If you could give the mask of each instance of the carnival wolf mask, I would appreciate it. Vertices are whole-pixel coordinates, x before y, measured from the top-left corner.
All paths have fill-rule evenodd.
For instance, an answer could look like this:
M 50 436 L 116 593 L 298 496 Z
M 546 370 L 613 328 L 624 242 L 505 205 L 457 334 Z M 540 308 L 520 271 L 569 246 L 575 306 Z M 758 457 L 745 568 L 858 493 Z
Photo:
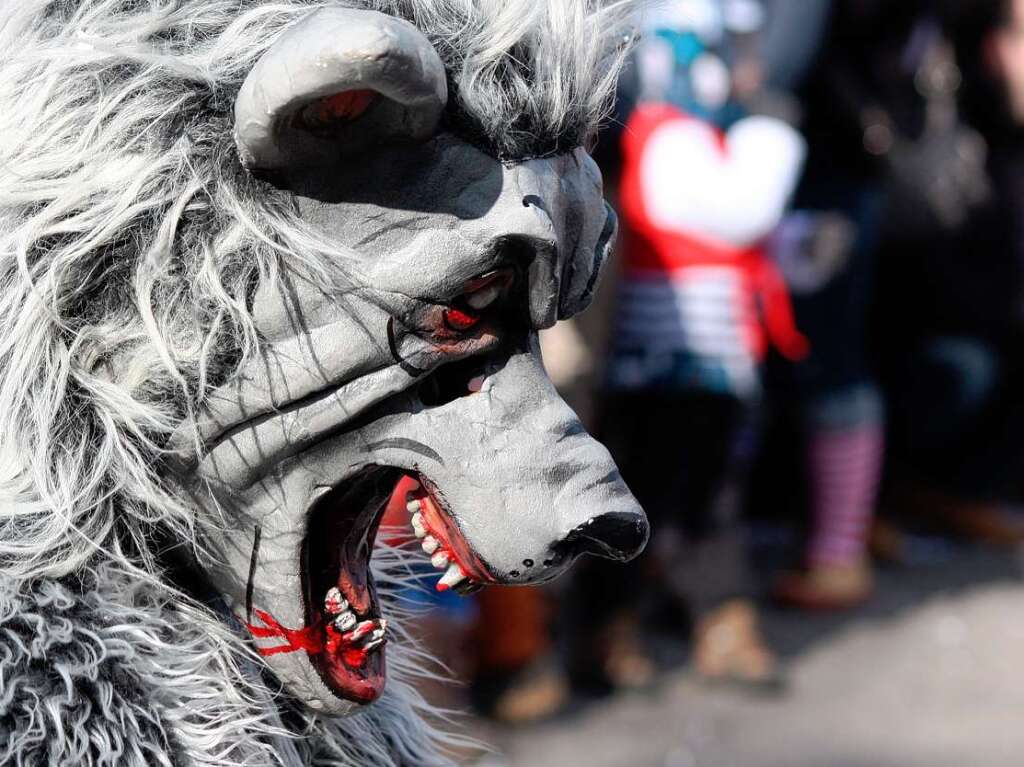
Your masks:
M 586 307 L 615 232 L 615 217 L 603 201 L 600 173 L 583 148 L 573 147 L 541 157 L 498 160 L 457 129 L 458 114 L 448 112 L 446 69 L 428 39 L 409 23 L 371 11 L 323 8 L 287 31 L 251 70 L 235 103 L 235 136 L 245 168 L 277 187 L 293 191 L 298 216 L 347 255 L 329 276 L 335 288 L 290 276 L 255 291 L 253 323 L 264 340 L 263 352 L 211 398 L 211 416 L 200 428 L 201 459 L 192 472 L 224 511 L 228 524 L 217 542 L 227 564 L 213 579 L 261 642 L 271 667 L 299 698 L 330 711 L 345 710 L 344 701 L 372 702 L 383 690 L 385 629 L 368 565 L 378 525 L 396 481 L 410 475 L 418 483 L 408 497 L 413 525 L 440 576 L 438 588 L 464 591 L 487 583 L 526 584 L 551 580 L 582 553 L 628 560 L 647 540 L 646 521 L 605 450 L 588 435 L 546 379 L 535 332 Z
M 647 523 L 610 459 L 559 398 L 542 369 L 536 332 L 586 308 L 615 233 L 615 218 L 602 199 L 600 174 L 584 149 L 610 99 L 624 51 L 627 3 L 460 0 L 177 0 L 29 0 L 0 10 L 0 162 L 0 249 L 0 502 L 0 534 L 0 576 L 16 585 L 74 577 L 113 604 L 130 600 L 97 563 L 105 562 L 141 586 L 161 621 L 196 639 L 155 643 L 159 653 L 195 654 L 160 669 L 207 667 L 227 679 L 242 642 L 221 632 L 228 610 L 293 699 L 324 713 L 341 714 L 382 694 L 388 637 L 369 563 L 385 505 L 401 481 L 424 556 L 438 568 L 437 587 L 466 591 L 488 584 L 531 584 L 554 578 L 583 553 L 628 560 L 647 540 Z M 169 727 L 198 754 L 239 729 L 223 708 L 217 733 L 181 734 L 206 718 L 180 714 Z M 158 696 L 187 708 L 215 706 L 218 695 L 196 692 L 189 704 L 172 682 Z M 247 678 L 237 706 L 272 697 L 273 683 Z M 394 745 L 402 738 L 388 730 L 378 741 Z M 202 604 L 185 609 L 182 590 Z

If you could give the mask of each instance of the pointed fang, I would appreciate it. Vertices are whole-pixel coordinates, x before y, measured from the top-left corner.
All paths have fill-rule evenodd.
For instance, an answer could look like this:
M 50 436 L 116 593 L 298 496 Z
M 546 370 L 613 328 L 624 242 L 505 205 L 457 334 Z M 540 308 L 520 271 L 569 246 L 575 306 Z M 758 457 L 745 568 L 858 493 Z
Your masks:
M 437 590 L 442 591 L 446 591 L 456 586 L 467 577 L 458 564 L 452 564 L 437 584 Z

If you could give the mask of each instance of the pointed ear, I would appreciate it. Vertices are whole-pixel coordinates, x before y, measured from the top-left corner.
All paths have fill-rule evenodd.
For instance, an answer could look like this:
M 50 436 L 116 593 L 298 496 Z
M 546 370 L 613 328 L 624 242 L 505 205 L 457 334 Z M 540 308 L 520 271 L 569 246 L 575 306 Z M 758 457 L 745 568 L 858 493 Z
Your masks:
M 235 139 L 244 166 L 254 172 L 274 172 L 321 163 L 340 155 L 355 153 L 381 143 L 423 140 L 433 135 L 448 99 L 445 69 L 432 44 L 409 22 L 373 11 L 329 8 L 315 12 L 288 31 L 260 58 L 242 85 L 235 104 Z

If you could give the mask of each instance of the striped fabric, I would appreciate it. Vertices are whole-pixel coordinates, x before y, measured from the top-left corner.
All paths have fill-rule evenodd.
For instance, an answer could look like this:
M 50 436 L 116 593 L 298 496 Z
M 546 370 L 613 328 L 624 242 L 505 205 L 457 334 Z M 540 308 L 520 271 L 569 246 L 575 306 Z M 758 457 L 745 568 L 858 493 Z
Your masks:
M 807 340 L 796 330 L 785 282 L 762 248 L 763 240 L 778 224 L 803 164 L 803 144 L 798 132 L 777 120 L 750 117 L 739 121 L 726 133 L 667 104 L 644 103 L 632 113 L 623 136 L 623 171 L 620 197 L 623 216 L 625 265 L 609 375 L 612 387 L 700 389 L 747 398 L 759 391 L 758 367 L 771 344 L 786 356 L 796 360 L 807 353 Z
M 612 383 L 617 387 L 633 388 L 671 386 L 675 388 L 704 388 L 744 397 L 756 393 L 758 386 L 756 350 L 759 333 L 756 308 L 750 291 L 744 284 L 745 276 L 739 269 L 728 266 L 696 266 L 670 272 L 633 272 L 621 284 L 612 366 Z
M 881 424 L 868 424 L 839 429 L 827 429 L 811 435 L 808 446 L 814 528 L 808 553 L 809 565 L 849 565 L 859 563 L 864 556 L 869 524 L 872 518 L 884 451 L 884 434 Z

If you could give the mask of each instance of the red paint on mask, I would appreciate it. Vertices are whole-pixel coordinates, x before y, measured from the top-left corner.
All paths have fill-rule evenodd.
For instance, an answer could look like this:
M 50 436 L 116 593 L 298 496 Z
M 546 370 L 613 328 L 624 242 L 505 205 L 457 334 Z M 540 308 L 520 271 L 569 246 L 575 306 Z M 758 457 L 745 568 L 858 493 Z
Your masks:
M 285 653 L 304 651 L 311 653 L 319 653 L 324 650 L 324 646 L 319 629 L 315 626 L 308 626 L 301 629 L 290 629 L 281 625 L 269 614 L 260 610 L 254 610 L 255 615 L 263 625 L 257 626 L 246 622 L 247 628 L 254 637 L 262 639 L 271 638 L 285 639 L 286 644 L 265 648 L 257 648 L 257 652 L 264 657 Z
M 277 638 L 284 639 L 286 644 L 265 648 L 257 648 L 257 652 L 264 657 L 300 651 L 316 654 L 326 651 L 330 655 L 340 654 L 343 661 L 349 668 L 359 668 L 364 665 L 368 654 L 364 648 L 351 646 L 352 642 L 361 638 L 371 631 L 372 627 L 359 628 L 345 633 L 340 633 L 331 622 L 325 625 L 326 643 L 322 640 L 318 626 L 309 626 L 299 630 L 289 629 L 283 626 L 265 611 L 254 610 L 255 616 L 265 625 L 257 626 L 249 623 L 245 624 L 255 638 Z

